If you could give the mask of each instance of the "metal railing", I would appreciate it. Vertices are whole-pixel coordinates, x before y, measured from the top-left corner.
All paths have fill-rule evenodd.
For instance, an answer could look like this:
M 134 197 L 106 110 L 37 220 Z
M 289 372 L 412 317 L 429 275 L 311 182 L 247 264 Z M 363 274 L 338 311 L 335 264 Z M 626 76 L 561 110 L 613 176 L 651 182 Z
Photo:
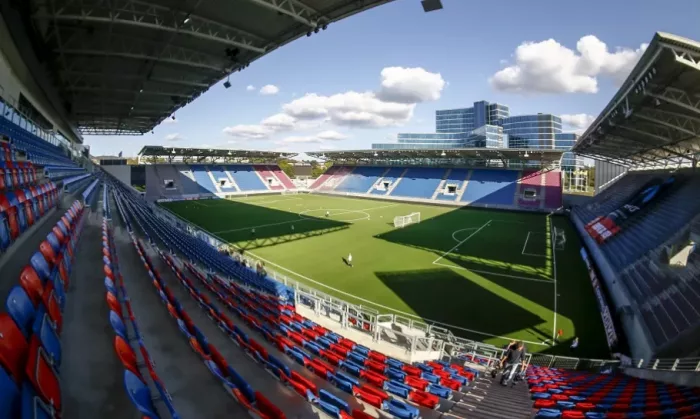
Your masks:
M 419 352 L 437 352 L 441 355 L 434 358 L 447 359 L 465 355 L 470 355 L 484 359 L 491 363 L 504 355 L 504 348 L 456 336 L 447 328 L 429 324 L 423 321 L 390 313 L 381 313 L 375 309 L 357 304 L 353 304 L 301 283 L 266 267 L 267 274 L 279 282 L 294 288 L 296 303 L 312 310 L 317 314 L 336 322 L 340 328 L 358 330 L 373 336 L 374 340 L 388 343 L 403 349 L 410 357 Z M 621 366 L 658 370 L 683 371 L 700 371 L 700 358 L 633 360 L 627 365 L 621 365 L 621 361 L 616 359 L 590 359 L 535 353 L 529 355 L 529 364 L 546 367 L 587 370 Z M 229 243 L 215 235 L 205 231 L 164 207 L 153 205 L 156 214 L 177 228 L 184 229 L 189 233 L 204 240 L 212 246 L 219 247 Z M 259 260 L 246 253 L 242 256 L 252 266 L 256 266 Z M 392 325 L 400 326 L 401 330 L 393 330 Z M 349 320 L 355 319 L 355 324 Z

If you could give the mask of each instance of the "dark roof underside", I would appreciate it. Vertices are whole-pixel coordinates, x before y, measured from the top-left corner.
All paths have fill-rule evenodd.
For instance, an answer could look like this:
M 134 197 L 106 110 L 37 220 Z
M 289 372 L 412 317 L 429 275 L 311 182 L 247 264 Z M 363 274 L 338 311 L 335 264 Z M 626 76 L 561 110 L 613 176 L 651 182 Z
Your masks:
M 547 162 L 559 161 L 563 153 L 562 151 L 554 150 L 497 149 L 483 148 L 460 148 L 458 149 L 432 150 L 418 150 L 414 149 L 398 150 L 378 150 L 380 149 L 315 152 L 307 152 L 312 157 L 338 161 L 349 160 L 358 160 L 427 159 L 454 159 L 459 158 L 481 160 L 533 160 Z
M 138 154 L 143 157 L 149 156 L 156 157 L 169 157 L 173 158 L 177 157 L 192 158 L 204 157 L 238 158 L 265 158 L 273 160 L 279 158 L 290 158 L 298 154 L 296 153 L 283 153 L 271 151 L 241 150 L 216 149 L 202 148 L 184 148 L 156 146 L 144 146 Z
M 657 33 L 641 59 L 610 103 L 582 136 L 574 148 L 574 152 L 593 158 L 633 168 L 646 168 L 670 166 L 687 166 L 700 156 L 700 43 L 669 34 Z
M 29 0 L 34 33 L 40 42 L 40 54 L 44 57 L 73 123 L 85 134 L 144 134 L 231 73 L 242 69 L 263 55 L 303 35 L 324 30 L 327 24 L 393 0 L 69 0 Z

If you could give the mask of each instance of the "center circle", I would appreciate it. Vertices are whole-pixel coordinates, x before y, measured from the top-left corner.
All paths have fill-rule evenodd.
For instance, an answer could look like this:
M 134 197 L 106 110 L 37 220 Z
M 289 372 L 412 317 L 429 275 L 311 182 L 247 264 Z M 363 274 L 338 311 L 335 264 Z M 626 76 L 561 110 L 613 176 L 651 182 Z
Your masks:
M 459 243 L 465 240 L 473 231 L 479 229 L 475 227 L 473 228 L 465 228 L 457 230 L 456 230 L 452 233 L 452 237 L 455 242 Z
M 298 214 L 300 218 L 315 221 L 322 221 L 326 219 L 326 212 L 329 212 L 330 216 L 328 219 L 331 219 L 335 221 L 346 222 L 353 222 L 371 219 L 370 216 L 367 212 L 359 210 L 336 209 L 326 208 L 320 209 L 310 209 L 302 211 Z M 346 220 L 345 215 L 349 216 Z

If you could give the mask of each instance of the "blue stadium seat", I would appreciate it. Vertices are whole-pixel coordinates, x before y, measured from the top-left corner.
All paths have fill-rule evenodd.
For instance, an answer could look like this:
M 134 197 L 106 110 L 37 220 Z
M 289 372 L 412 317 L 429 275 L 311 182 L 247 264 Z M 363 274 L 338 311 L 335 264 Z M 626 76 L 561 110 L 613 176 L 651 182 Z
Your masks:
M 124 386 L 129 397 L 136 408 L 144 415 L 149 418 L 155 419 L 159 417 L 153 404 L 151 398 L 151 394 L 145 383 L 137 376 L 128 370 L 124 370 Z

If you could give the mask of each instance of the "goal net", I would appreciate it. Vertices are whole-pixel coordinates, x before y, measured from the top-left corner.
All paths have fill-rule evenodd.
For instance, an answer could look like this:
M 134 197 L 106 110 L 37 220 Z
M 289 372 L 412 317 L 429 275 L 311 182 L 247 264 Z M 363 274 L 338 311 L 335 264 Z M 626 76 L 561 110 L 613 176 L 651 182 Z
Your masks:
M 281 194 L 284 195 L 295 195 L 299 194 L 299 191 L 297 190 L 283 190 Z
M 394 227 L 399 228 L 404 227 L 408 225 L 420 222 L 420 212 L 416 212 L 411 214 L 403 216 L 396 216 L 394 219 Z
M 562 250 L 565 248 L 566 240 L 565 231 L 562 229 L 555 227 L 554 227 L 553 231 L 554 235 L 553 240 L 554 238 L 554 248 L 557 250 Z

